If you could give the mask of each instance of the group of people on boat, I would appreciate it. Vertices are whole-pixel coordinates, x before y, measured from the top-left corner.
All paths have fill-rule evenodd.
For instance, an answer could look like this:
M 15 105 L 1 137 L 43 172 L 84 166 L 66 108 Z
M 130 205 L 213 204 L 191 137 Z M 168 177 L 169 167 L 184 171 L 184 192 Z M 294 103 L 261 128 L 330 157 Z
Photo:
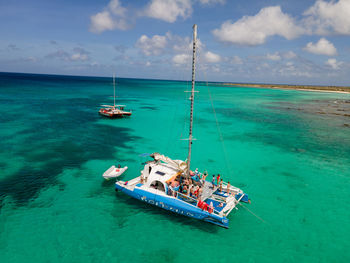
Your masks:
M 167 182 L 167 195 L 176 195 L 177 192 L 185 196 L 188 196 L 195 199 L 199 199 L 201 197 L 206 179 L 208 175 L 207 170 L 203 174 L 198 171 L 197 167 L 194 172 L 190 170 L 189 177 L 187 177 L 182 173 L 178 173 L 174 179 Z M 213 189 L 218 188 L 220 192 L 223 192 L 223 180 L 219 173 L 217 176 L 213 175 L 212 184 L 211 188 Z M 227 185 L 226 191 L 229 195 L 230 183 L 229 181 Z
M 170 195 L 176 195 L 176 193 L 180 193 L 184 196 L 188 196 L 192 198 L 196 199 L 200 197 L 202 193 L 202 188 L 203 184 L 201 181 L 201 175 L 198 173 L 191 175 L 190 173 L 190 177 L 186 177 L 183 173 L 180 173 L 176 175 L 175 179 L 167 182 L 167 194 Z
M 223 179 L 222 179 L 220 174 L 217 174 L 217 176 L 215 176 L 215 173 L 212 178 L 212 182 L 211 180 L 212 185 L 211 188 L 214 189 L 216 187 L 218 187 L 220 192 L 224 192 L 223 189 Z M 229 180 L 226 187 L 226 191 L 229 195 L 230 191 L 231 186 Z

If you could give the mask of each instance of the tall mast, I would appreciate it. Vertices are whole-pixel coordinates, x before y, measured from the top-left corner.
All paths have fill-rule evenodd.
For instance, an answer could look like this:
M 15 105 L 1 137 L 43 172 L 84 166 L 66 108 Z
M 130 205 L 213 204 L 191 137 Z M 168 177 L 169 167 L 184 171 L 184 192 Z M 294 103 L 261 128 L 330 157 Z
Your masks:
M 115 73 L 113 73 L 113 80 L 114 94 L 114 108 L 115 110 L 115 105 L 116 107 L 115 102 Z
M 187 176 L 189 176 L 190 171 L 191 155 L 192 142 L 193 136 L 192 138 L 193 118 L 193 110 L 194 100 L 194 96 L 195 90 L 194 92 L 195 82 L 195 70 L 196 52 L 196 48 L 197 30 L 197 26 L 195 23 L 193 26 L 193 50 L 192 69 L 192 81 L 191 98 L 190 96 L 191 103 L 190 120 L 189 139 L 189 148 L 187 160 L 187 168 L 188 168 L 187 172 Z

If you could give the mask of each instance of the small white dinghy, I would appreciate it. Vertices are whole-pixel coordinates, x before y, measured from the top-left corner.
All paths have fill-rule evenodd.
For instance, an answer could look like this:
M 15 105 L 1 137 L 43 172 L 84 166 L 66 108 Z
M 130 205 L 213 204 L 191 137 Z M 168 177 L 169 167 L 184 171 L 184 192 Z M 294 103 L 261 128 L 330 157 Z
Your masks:
M 108 179 L 112 178 L 116 178 L 122 175 L 128 168 L 127 166 L 123 167 L 117 167 L 113 165 L 109 169 L 104 172 L 103 177 L 108 180 Z

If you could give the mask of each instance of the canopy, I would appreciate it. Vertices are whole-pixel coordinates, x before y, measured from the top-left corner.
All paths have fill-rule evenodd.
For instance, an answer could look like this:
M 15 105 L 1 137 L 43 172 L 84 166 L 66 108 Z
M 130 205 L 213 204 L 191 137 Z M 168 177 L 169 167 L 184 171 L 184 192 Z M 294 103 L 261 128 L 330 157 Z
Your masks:
M 173 160 L 168 157 L 164 155 L 162 155 L 158 153 L 152 153 L 150 156 L 156 161 L 162 161 L 168 164 L 174 168 L 185 173 L 187 172 L 187 163 L 181 160 Z

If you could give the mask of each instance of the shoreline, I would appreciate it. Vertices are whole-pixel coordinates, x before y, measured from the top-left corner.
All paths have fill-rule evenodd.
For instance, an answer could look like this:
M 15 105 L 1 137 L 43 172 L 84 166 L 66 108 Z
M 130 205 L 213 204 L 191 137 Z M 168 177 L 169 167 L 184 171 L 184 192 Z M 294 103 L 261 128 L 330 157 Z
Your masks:
M 320 92 L 328 92 L 335 93 L 350 94 L 350 87 L 336 86 L 309 86 L 287 85 L 265 84 L 254 84 L 232 83 L 217 83 L 214 85 L 231 86 L 243 87 L 254 88 L 266 88 L 270 89 L 291 90 L 307 91 Z

